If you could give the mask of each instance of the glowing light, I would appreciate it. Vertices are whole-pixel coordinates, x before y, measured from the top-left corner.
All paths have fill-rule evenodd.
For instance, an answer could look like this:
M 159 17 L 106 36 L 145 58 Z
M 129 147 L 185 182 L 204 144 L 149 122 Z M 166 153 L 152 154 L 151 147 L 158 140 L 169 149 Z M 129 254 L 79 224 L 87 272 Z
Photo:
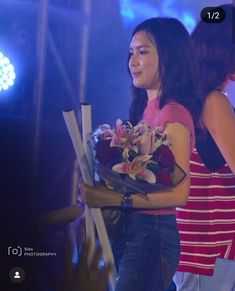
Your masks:
M 158 16 L 159 14 L 158 10 L 156 9 L 155 5 L 146 4 L 141 1 L 131 0 L 120 0 L 120 13 L 122 17 L 124 22 L 129 23 L 136 20 L 136 19 L 143 20 L 147 18 L 154 17 Z
M 8 58 L 4 56 L 4 54 L 0 52 L 0 91 L 7 90 L 12 86 L 13 86 L 15 78 L 16 77 L 13 65 L 11 64 L 9 59 Z
M 79 259 L 79 254 L 77 244 L 74 248 L 72 257 L 72 261 L 74 264 L 78 263 Z
M 128 19 L 132 20 L 136 17 L 135 16 L 133 9 L 130 7 L 129 2 L 130 1 L 124 0 L 122 2 L 121 0 L 120 8 L 120 12 L 122 16 L 124 19 Z
M 182 19 L 182 21 L 190 33 L 191 33 L 194 28 L 196 25 L 196 21 L 190 14 L 186 13 L 184 13 Z
M 197 14 L 194 8 L 190 9 L 189 7 L 183 9 L 182 3 L 180 6 L 179 1 L 173 0 L 156 1 L 155 5 L 153 0 L 146 1 L 136 0 L 119 0 L 120 9 L 120 13 L 122 17 L 124 23 L 128 25 L 128 24 L 135 23 L 139 21 L 142 21 L 148 18 L 160 16 L 167 17 L 173 17 L 179 19 L 185 26 L 190 33 L 191 33 L 194 28 L 196 24 L 196 16 Z

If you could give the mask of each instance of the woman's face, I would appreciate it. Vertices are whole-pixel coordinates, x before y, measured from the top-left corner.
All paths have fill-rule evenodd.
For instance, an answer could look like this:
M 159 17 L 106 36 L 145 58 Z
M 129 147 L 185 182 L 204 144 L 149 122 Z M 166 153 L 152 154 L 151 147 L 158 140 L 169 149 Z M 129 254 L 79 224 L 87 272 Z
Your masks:
M 158 53 L 153 41 L 150 35 L 145 32 L 147 31 L 139 31 L 133 35 L 130 45 L 130 50 L 129 69 L 131 73 L 133 80 L 134 87 L 150 90 L 158 90 L 160 85 L 159 78 L 159 64 Z

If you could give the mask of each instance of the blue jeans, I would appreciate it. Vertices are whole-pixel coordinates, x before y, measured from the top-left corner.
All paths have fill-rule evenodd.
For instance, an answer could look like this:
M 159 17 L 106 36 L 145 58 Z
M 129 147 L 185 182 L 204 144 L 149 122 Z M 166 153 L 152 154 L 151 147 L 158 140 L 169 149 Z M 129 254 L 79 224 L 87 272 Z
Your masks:
M 174 279 L 175 283 L 177 287 L 177 291 L 212 291 L 210 290 L 217 291 L 235 291 L 235 260 L 230 260 L 217 258 L 215 265 L 214 271 L 214 275 L 210 276 L 195 274 L 187 272 L 176 272 Z
M 177 228 L 175 215 L 148 215 L 134 211 L 130 211 L 124 218 L 117 237 L 114 243 L 113 249 L 118 272 L 115 287 L 115 291 L 165 291 L 170 284 L 177 267 L 179 261 L 180 247 L 178 230 Z

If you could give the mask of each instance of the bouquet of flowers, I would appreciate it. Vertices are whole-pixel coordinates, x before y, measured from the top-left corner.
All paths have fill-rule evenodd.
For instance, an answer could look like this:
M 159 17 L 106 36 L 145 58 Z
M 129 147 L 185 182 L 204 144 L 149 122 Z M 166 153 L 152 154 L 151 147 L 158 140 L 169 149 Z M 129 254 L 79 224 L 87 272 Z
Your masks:
M 174 156 L 170 148 L 170 141 L 166 134 L 162 132 L 157 128 L 152 129 L 144 122 L 138 124 L 134 126 L 128 121 L 124 121 L 117 119 L 115 128 L 111 128 L 111 126 L 106 124 L 100 125 L 97 130 L 93 133 L 95 164 L 95 169 L 100 178 L 105 182 L 106 186 L 111 188 L 116 191 L 124 193 L 146 193 L 164 189 L 168 187 L 173 187 L 182 181 L 186 175 L 184 171 L 176 164 Z

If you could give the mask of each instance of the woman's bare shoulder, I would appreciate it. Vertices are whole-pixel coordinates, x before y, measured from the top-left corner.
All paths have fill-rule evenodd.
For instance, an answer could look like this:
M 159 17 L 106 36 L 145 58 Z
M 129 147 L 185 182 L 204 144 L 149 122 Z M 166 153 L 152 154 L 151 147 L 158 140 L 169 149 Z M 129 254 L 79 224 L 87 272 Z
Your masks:
M 228 97 L 227 94 L 221 91 L 215 90 L 217 91 L 213 91 L 207 96 L 205 101 L 204 108 L 209 107 L 209 108 L 214 107 L 216 108 L 222 106 L 229 106 L 230 108 L 232 107 Z
M 234 114 L 233 111 L 232 105 L 227 95 L 224 93 L 220 91 L 212 91 L 206 98 L 203 110 L 203 119 L 205 123 L 208 119 L 208 117 L 211 121 L 215 118 L 224 118 L 227 114 L 232 116 Z

